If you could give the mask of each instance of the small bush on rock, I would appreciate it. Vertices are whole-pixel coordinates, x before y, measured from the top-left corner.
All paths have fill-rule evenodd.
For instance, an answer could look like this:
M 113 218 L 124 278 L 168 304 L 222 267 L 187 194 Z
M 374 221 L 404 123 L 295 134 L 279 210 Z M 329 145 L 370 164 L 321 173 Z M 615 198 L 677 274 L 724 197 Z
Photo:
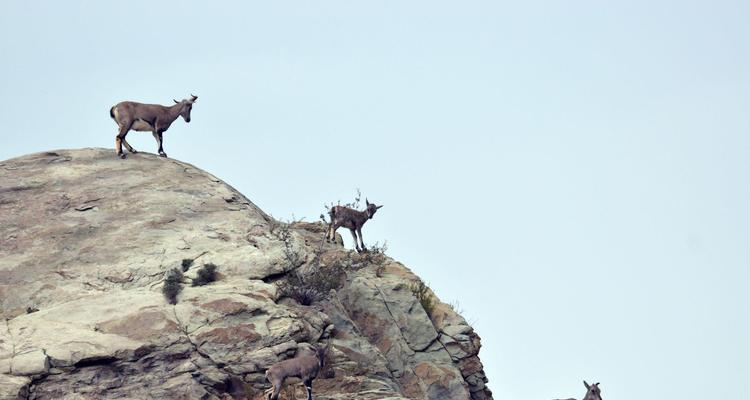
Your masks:
M 432 294 L 430 293 L 429 288 L 423 281 L 419 280 L 410 284 L 409 288 L 412 293 L 419 301 L 425 311 L 430 316 L 435 306 L 435 300 Z
M 352 251 L 346 252 L 346 258 L 340 261 L 346 264 L 347 268 L 354 270 L 357 270 L 371 266 L 375 266 L 375 272 L 378 277 L 382 277 L 387 263 L 387 256 L 385 253 L 387 250 L 387 243 L 385 242 L 381 245 L 377 242 L 365 251 L 366 252 L 359 253 Z
M 164 285 L 162 289 L 163 294 L 167 300 L 169 304 L 173 305 L 177 303 L 177 297 L 182 289 L 182 283 L 183 275 L 182 271 L 176 268 L 173 268 L 167 272 L 165 276 Z
M 202 286 L 215 281 L 216 279 L 216 272 L 217 266 L 211 263 L 207 263 L 197 271 L 197 276 L 192 282 L 192 286 Z
M 323 299 L 328 295 L 331 289 L 336 289 L 340 287 L 345 276 L 344 268 L 339 264 L 331 266 L 318 266 L 310 271 L 303 273 L 299 269 L 289 273 L 285 279 L 277 283 L 278 290 L 281 296 L 292 298 L 302 305 L 310 305 Z
M 378 241 L 365 252 L 361 253 L 361 257 L 366 264 L 376 265 L 378 271 L 380 267 L 384 267 L 385 262 L 386 260 L 387 242 L 384 242 L 381 246 Z
M 269 232 L 270 233 L 280 239 L 278 231 L 282 227 L 284 223 L 282 221 L 276 220 L 273 216 L 269 216 L 268 222 L 268 226 Z
M 181 263 L 182 270 L 183 272 L 187 272 L 192 265 L 194 261 L 195 260 L 189 259 L 183 259 Z

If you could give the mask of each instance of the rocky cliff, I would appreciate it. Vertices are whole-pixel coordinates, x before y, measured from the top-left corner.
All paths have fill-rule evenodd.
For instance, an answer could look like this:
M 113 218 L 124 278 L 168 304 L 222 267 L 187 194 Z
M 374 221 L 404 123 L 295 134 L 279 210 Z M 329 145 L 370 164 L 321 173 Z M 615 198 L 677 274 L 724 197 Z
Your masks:
M 313 386 L 316 399 L 492 399 L 478 355 L 481 340 L 463 318 L 428 292 L 424 293 L 435 303 L 425 307 L 413 290 L 419 278 L 403 265 L 380 254 L 359 255 L 338 244 L 323 243 L 324 226 L 319 223 L 278 223 L 229 185 L 190 164 L 140 153 L 121 161 L 108 149 L 83 149 L 39 153 L 0 162 L 0 341 L 0 399 L 92 399 L 105 398 L 262 399 L 265 368 L 313 344 L 330 342 L 329 363 Z M 338 285 L 321 300 L 306 306 L 284 296 L 278 285 L 291 275 L 335 266 L 344 272 Z M 192 260 L 175 306 L 168 303 L 162 293 L 166 271 L 181 267 L 182 260 Z M 218 280 L 203 286 L 190 286 L 199 266 L 208 263 L 217 265 Z M 281 398 L 292 396 L 291 388 Z

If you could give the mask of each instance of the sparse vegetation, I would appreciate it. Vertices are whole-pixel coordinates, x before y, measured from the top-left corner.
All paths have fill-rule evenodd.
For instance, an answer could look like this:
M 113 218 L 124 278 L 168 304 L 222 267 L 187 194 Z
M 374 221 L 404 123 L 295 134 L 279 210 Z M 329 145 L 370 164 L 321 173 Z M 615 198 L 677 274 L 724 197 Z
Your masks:
M 277 224 L 272 232 L 277 239 L 283 242 L 285 259 L 287 266 L 284 270 L 289 270 L 297 268 L 304 264 L 306 257 L 302 255 L 294 245 L 292 230 L 294 225 L 303 221 L 303 219 L 296 219 L 292 215 L 292 220 L 287 222 L 281 221 L 277 221 Z
M 299 267 L 304 261 L 302 256 L 294 247 L 291 239 L 292 237 L 290 223 L 281 223 L 276 232 L 276 237 L 284 243 L 284 255 L 289 268 L 290 269 Z
M 271 215 L 269 215 L 268 224 L 269 231 L 270 233 L 278 238 L 279 237 L 277 232 L 283 223 L 283 222 L 276 219 Z
M 298 222 L 302 222 L 305 218 L 296 219 L 294 215 L 292 215 L 292 219 L 288 221 L 280 220 L 275 219 L 273 216 L 269 216 L 270 220 L 268 221 L 269 227 L 269 232 L 279 240 L 286 241 L 290 234 L 290 230 L 291 226 Z
M 455 301 L 451 301 L 448 305 L 451 309 L 451 310 L 460 315 L 461 315 L 465 312 L 464 311 L 460 304 L 456 299 Z
M 287 265 L 286 270 L 293 270 L 287 274 L 285 278 L 276 283 L 281 296 L 291 298 L 303 305 L 310 305 L 325 298 L 331 290 L 340 287 L 345 275 L 344 266 L 339 263 L 329 266 L 323 266 L 320 262 L 320 248 L 308 268 L 299 268 L 305 261 L 304 257 L 294 248 L 292 241 L 291 223 L 283 223 L 276 229 L 276 235 L 284 244 L 284 254 Z
M 324 253 L 323 244 L 316 249 L 312 261 L 306 262 L 306 257 L 295 247 L 293 237 L 293 226 L 296 221 L 284 222 L 273 220 L 272 226 L 272 234 L 284 243 L 285 270 L 289 272 L 282 278 L 276 281 L 280 296 L 292 298 L 302 305 L 310 305 L 325 299 L 332 289 L 337 289 L 341 287 L 346 279 L 347 270 L 364 268 L 371 265 L 382 266 L 386 259 L 385 253 L 388 245 L 376 243 L 369 252 L 363 253 L 346 252 L 343 257 L 334 257 L 326 261 L 327 265 L 323 264 L 322 257 Z M 346 204 L 346 206 L 357 207 L 361 196 L 358 189 L 354 202 Z M 380 268 L 378 273 L 382 274 L 384 269 Z
M 182 270 L 183 272 L 187 272 L 192 265 L 194 261 L 193 259 L 183 259 L 181 263 Z
M 217 266 L 212 263 L 208 263 L 203 265 L 197 272 L 197 276 L 192 282 L 192 286 L 203 286 L 216 280 L 216 272 Z
M 435 300 L 433 296 L 430 292 L 429 286 L 421 280 L 417 280 L 419 281 L 414 282 L 409 285 L 409 288 L 412 293 L 419 301 L 425 311 L 430 316 L 435 306 Z
M 341 286 L 346 274 L 343 265 L 337 263 L 331 266 L 321 266 L 315 262 L 314 266 L 305 272 L 300 271 L 299 269 L 289 273 L 285 279 L 278 282 L 277 285 L 279 291 L 282 296 L 292 298 L 302 305 L 310 305 L 324 299 L 329 293 L 331 289 L 336 289 Z
M 353 251 L 347 251 L 345 259 L 338 261 L 341 263 L 348 269 L 357 270 L 371 266 L 375 266 L 375 273 L 377 277 L 382 277 L 385 271 L 387 257 L 385 253 L 387 250 L 387 243 L 380 244 L 376 242 L 367 252 L 358 253 Z
M 361 253 L 360 256 L 364 263 L 376 265 L 379 269 L 384 266 L 386 260 L 387 242 L 385 242 L 381 245 L 377 242 L 371 246 L 366 252 Z
M 326 215 L 332 207 L 337 206 L 342 206 L 354 209 L 358 209 L 360 204 L 361 198 L 361 192 L 359 188 L 356 188 L 357 193 L 353 201 L 348 203 L 342 204 L 340 200 L 335 203 L 331 202 L 329 206 L 329 204 L 323 204 L 326 209 Z M 321 218 L 326 223 L 324 215 L 321 214 Z
M 183 274 L 181 270 L 177 268 L 173 268 L 166 273 L 164 281 L 164 285 L 162 289 L 162 292 L 169 304 L 177 304 L 177 295 L 181 292 L 182 288 L 182 284 Z

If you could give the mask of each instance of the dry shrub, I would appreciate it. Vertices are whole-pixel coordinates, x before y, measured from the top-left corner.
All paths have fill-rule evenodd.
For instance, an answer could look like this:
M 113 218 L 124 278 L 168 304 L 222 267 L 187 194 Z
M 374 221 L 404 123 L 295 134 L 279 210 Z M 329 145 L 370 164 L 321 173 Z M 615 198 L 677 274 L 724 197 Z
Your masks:
M 345 278 L 346 274 L 341 264 L 335 264 L 331 266 L 324 266 L 314 263 L 312 268 L 307 271 L 303 272 L 299 269 L 291 272 L 282 280 L 277 283 L 278 289 L 282 297 L 291 297 L 302 305 L 310 305 L 326 298 L 331 289 L 337 289 L 341 286 Z
M 409 285 L 409 288 L 413 295 L 417 298 L 424 309 L 428 315 L 431 315 L 435 307 L 436 303 L 434 298 L 430 291 L 429 287 L 421 280 L 417 280 L 419 281 L 414 282 Z
M 381 245 L 377 242 L 370 247 L 369 247 L 367 251 L 359 254 L 360 258 L 363 263 L 370 265 L 375 265 L 379 267 L 385 266 L 384 265 L 387 257 L 385 253 L 387 250 L 387 242 L 385 242 Z
M 203 265 L 197 272 L 197 276 L 192 282 L 192 286 L 203 286 L 216 280 L 217 276 L 216 272 L 217 266 L 212 263 L 208 263 Z
M 183 259 L 181 263 L 181 267 L 183 272 L 187 272 L 192 265 L 194 261 L 195 260 L 189 259 Z
M 174 268 L 166 272 L 163 289 L 162 287 L 162 292 L 169 304 L 173 305 L 177 303 L 177 295 L 181 292 L 182 288 L 182 284 L 183 274 L 181 270 L 176 268 Z

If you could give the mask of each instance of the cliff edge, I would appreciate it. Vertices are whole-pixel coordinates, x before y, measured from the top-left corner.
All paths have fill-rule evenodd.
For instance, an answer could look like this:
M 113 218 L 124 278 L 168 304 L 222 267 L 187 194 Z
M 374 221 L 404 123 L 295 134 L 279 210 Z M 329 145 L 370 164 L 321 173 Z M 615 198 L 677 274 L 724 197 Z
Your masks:
M 492 399 L 479 357 L 480 338 L 466 321 L 428 290 L 420 295 L 414 290 L 420 280 L 407 267 L 379 253 L 359 255 L 337 243 L 325 243 L 323 223 L 280 223 L 265 213 L 242 194 L 215 177 L 191 165 L 145 153 L 132 154 L 127 160 L 117 159 L 111 149 L 79 149 L 37 153 L 0 162 L 0 371 L 0 399 L 182 398 L 187 399 L 263 399 L 265 369 L 310 344 L 330 343 L 328 366 L 313 384 L 315 399 Z M 321 267 L 343 270 L 340 281 L 324 298 L 306 306 L 285 295 L 278 285 L 294 274 L 304 274 Z M 184 268 L 183 287 L 172 306 L 162 293 L 166 271 Z M 190 286 L 202 264 L 217 265 L 217 280 L 202 286 Z

